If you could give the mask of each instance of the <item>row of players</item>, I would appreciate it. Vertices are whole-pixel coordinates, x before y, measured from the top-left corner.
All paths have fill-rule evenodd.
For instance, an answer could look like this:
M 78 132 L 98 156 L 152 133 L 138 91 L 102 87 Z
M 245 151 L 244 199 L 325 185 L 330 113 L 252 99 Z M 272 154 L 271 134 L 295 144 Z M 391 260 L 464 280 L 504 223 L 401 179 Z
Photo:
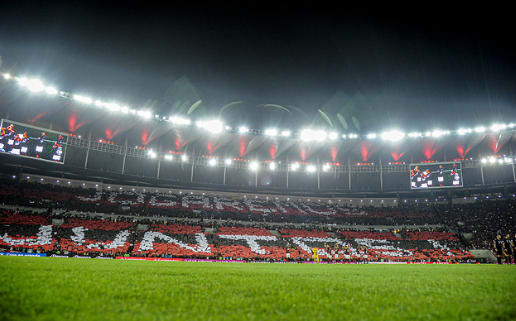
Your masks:
M 505 239 L 502 238 L 503 235 L 497 234 L 496 238 L 493 242 L 493 246 L 494 252 L 500 265 L 504 260 L 506 264 L 507 263 L 516 263 L 516 241 L 515 243 L 516 237 L 516 233 L 513 240 L 510 234 L 506 234 Z

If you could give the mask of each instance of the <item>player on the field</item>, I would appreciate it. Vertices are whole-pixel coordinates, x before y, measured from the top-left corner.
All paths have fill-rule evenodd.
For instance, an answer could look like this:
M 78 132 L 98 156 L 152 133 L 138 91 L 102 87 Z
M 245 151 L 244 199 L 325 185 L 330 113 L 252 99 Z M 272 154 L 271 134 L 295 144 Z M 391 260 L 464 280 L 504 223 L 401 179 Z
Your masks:
M 506 263 L 511 264 L 512 262 L 514 252 L 513 251 L 513 240 L 511 240 L 510 234 L 507 234 L 504 241 L 504 251 L 505 259 Z
M 497 234 L 496 238 L 493 242 L 493 246 L 495 253 L 496 258 L 497 256 L 497 260 L 498 264 L 502 264 L 502 259 L 504 255 L 504 247 L 505 243 L 502 239 L 500 234 Z

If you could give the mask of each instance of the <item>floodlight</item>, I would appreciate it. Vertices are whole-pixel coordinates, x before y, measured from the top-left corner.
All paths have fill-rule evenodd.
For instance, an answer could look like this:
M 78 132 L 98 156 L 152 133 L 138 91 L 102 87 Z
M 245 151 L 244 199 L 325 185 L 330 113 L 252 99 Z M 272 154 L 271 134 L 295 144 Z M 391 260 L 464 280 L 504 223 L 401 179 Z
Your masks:
M 189 125 L 191 124 L 191 120 L 189 119 L 177 116 L 171 116 L 170 118 L 169 116 L 169 121 L 175 125 Z
M 291 131 L 289 130 L 284 130 L 281 132 L 281 136 L 286 137 L 290 137 L 291 135 Z
M 173 159 L 173 155 L 169 154 L 168 154 L 164 156 L 164 159 L 168 161 L 172 161 Z
M 108 111 L 112 112 L 116 112 L 120 111 L 121 108 L 119 104 L 115 103 L 106 103 L 105 106 L 108 110 Z
M 370 133 L 366 135 L 367 139 L 376 139 L 377 135 L 374 133 Z
M 344 139 L 346 139 L 346 134 L 342 134 L 341 137 Z
M 12 76 L 8 73 L 4 73 L 3 76 L 5 80 L 8 80 L 12 78 Z
M 51 95 L 56 95 L 58 92 L 59 91 L 55 88 L 51 86 L 47 86 L 45 89 L 46 94 Z
M 329 171 L 331 166 L 329 165 L 331 164 L 324 164 L 322 168 L 324 172 L 325 172 Z
M 188 156 L 186 154 L 182 154 L 184 155 L 181 155 L 181 161 L 183 162 L 187 162 L 188 160 Z
M 497 132 L 502 130 L 506 129 L 507 126 L 504 124 L 494 123 L 496 124 L 494 124 L 490 127 L 491 131 Z
M 266 129 L 264 133 L 265 133 L 266 136 L 269 136 L 274 137 L 278 135 L 278 130 L 274 128 L 268 128 L 270 129 Z
M 334 132 L 330 132 L 328 135 L 328 138 L 331 140 L 336 140 L 338 137 L 338 133 Z
M 461 135 L 465 135 L 471 133 L 473 130 L 470 128 L 459 128 L 457 131 L 458 134 Z
M 227 165 L 231 165 L 232 163 L 232 159 L 229 158 L 225 160 L 225 164 Z
M 501 164 L 505 163 L 504 162 L 504 160 L 500 158 L 499 160 L 498 158 L 498 163 Z
M 353 133 L 352 133 L 348 135 L 348 138 L 351 139 L 357 139 L 358 137 L 358 135 Z
M 505 163 L 512 163 L 513 159 L 508 157 L 505 157 L 504 159 Z
M 254 161 L 252 161 L 251 163 L 250 161 L 249 168 L 249 169 L 253 171 L 257 171 L 259 166 L 258 162 Z
M 45 88 L 45 87 L 42 81 L 38 79 L 31 79 L 27 81 L 26 86 L 29 91 L 36 93 L 43 91 Z
M 324 141 L 327 137 L 327 133 L 323 130 L 307 129 L 303 129 L 300 134 L 300 138 L 301 140 L 306 142 L 315 141 L 320 142 Z
M 492 164 L 496 162 L 496 158 L 492 156 L 491 155 L 488 159 L 488 162 Z
M 407 136 L 411 138 L 415 138 L 423 136 L 422 135 L 422 133 L 418 132 L 411 132 L 410 134 L 409 132 Z
M 245 127 L 246 126 L 242 126 L 240 127 L 239 127 L 238 131 L 240 134 L 244 134 L 249 132 L 249 128 Z
M 210 160 L 209 158 L 208 165 L 212 167 L 213 167 L 217 164 L 217 160 L 215 158 L 211 158 Z
M 151 148 L 147 153 L 148 156 L 153 159 L 157 157 L 157 155 Z
M 269 165 L 269 169 L 273 171 L 276 169 L 276 164 L 275 162 L 271 162 Z
M 483 126 L 479 126 L 477 127 L 473 130 L 477 133 L 482 133 L 486 131 L 486 128 Z
M 442 136 L 446 135 L 450 132 L 438 129 L 435 129 L 435 130 L 431 132 L 431 136 L 437 138 L 441 137 Z
M 483 164 L 487 163 L 487 159 L 486 158 L 482 158 L 481 161 L 481 163 L 485 163 Z
M 129 112 L 129 107 L 124 105 L 125 106 L 122 106 L 120 107 L 120 111 L 124 114 L 128 114 Z
M 27 85 L 29 81 L 26 77 L 21 77 L 17 79 L 19 85 L 23 87 L 26 86 L 27 86 Z
M 401 140 L 405 137 L 405 133 L 401 131 L 395 129 L 393 130 L 387 131 L 381 134 L 381 138 L 384 140 L 395 142 Z
M 296 163 L 292 163 L 290 166 L 290 170 L 292 171 L 295 171 L 299 169 L 300 166 L 299 163 L 295 162 Z
M 312 165 L 308 165 L 306 168 L 306 170 L 308 173 L 312 173 L 316 171 L 316 166 Z
M 152 114 L 151 113 L 149 110 L 139 110 L 138 112 L 137 110 L 137 114 L 141 117 L 145 119 L 150 119 Z
M 224 128 L 223 124 L 220 120 L 216 119 L 212 119 L 214 120 L 210 120 L 198 121 L 196 123 L 197 127 L 201 128 L 213 134 L 217 134 L 222 132 Z
M 77 95 L 73 95 L 73 99 L 78 102 L 88 105 L 92 103 L 94 101 L 90 98 L 85 96 L 79 95 L 75 94 Z

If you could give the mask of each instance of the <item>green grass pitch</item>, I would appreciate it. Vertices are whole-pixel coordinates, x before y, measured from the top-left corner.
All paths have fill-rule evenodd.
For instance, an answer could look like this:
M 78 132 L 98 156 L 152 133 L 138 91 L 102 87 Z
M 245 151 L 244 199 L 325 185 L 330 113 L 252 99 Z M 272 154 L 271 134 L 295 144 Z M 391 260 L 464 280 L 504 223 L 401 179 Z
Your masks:
M 341 265 L 202 263 L 107 260 L 52 258 L 0 257 L 0 320 L 516 320 L 516 266 L 477 265 Z

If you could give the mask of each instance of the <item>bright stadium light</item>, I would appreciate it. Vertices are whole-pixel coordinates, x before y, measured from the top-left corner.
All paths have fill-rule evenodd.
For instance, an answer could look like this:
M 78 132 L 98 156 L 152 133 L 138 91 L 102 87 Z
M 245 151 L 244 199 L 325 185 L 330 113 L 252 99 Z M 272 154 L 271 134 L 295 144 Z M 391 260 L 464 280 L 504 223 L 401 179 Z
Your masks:
M 137 110 L 137 115 L 145 119 L 150 119 L 152 114 L 149 110 L 139 110 L 138 112 Z
M 405 136 L 405 133 L 395 129 L 393 130 L 387 131 L 382 133 L 381 136 L 382 140 L 390 141 L 394 142 L 402 140 Z
M 331 140 L 336 140 L 338 137 L 338 133 L 334 132 L 330 132 L 328 135 L 328 138 Z
M 487 163 L 488 160 L 486 158 L 482 158 L 481 161 L 481 163 L 485 163 L 483 164 Z
M 512 163 L 513 159 L 509 157 L 504 157 L 505 164 L 506 163 Z
M 295 163 L 290 164 L 290 170 L 292 171 L 296 171 L 298 170 L 300 166 L 299 163 L 295 162 Z
M 330 164 L 324 164 L 322 168 L 323 171 L 325 172 L 329 171 L 331 167 Z
M 442 136 L 450 134 L 449 133 L 449 131 L 447 131 L 439 129 L 436 129 L 432 131 L 430 135 L 431 136 L 435 138 L 438 138 Z
M 273 171 L 277 168 L 275 167 L 277 167 L 275 162 L 271 162 L 269 165 L 269 169 Z
M 151 148 L 147 153 L 147 154 L 150 158 L 154 159 L 158 156 L 157 155 Z
M 49 95 L 57 95 L 58 91 L 57 89 L 51 86 L 47 86 L 45 89 L 45 93 Z
M 164 159 L 168 161 L 172 161 L 173 159 L 173 155 L 169 154 L 168 154 L 164 156 Z
M 346 139 L 347 138 L 346 134 L 342 134 L 341 137 L 342 139 Z
M 225 160 L 225 165 L 229 166 L 230 165 L 232 164 L 232 159 L 229 158 Z
M 172 116 L 170 117 L 169 118 L 169 122 L 170 122 L 175 125 L 182 126 L 186 126 L 191 124 L 191 120 L 189 119 L 178 116 Z
M 496 124 L 494 124 L 490 127 L 491 131 L 496 132 L 498 132 L 506 129 L 507 126 L 504 124 L 494 123 Z
M 252 171 L 257 171 L 259 166 L 258 162 L 256 161 L 251 161 L 249 165 L 249 169 Z
M 306 171 L 309 173 L 312 173 L 316 171 L 316 166 L 314 165 L 309 165 L 306 167 Z
M 458 135 L 464 135 L 472 133 L 473 130 L 469 128 L 459 128 L 457 131 Z
M 104 107 L 105 103 L 100 100 L 95 100 L 95 101 L 94 103 L 96 107 Z
M 511 123 L 507 125 L 508 127 L 512 129 L 512 128 L 516 127 L 516 124 L 512 123 Z
M 182 154 L 184 155 L 181 155 L 181 161 L 183 162 L 187 162 L 188 160 L 188 156 L 186 154 Z
M 21 78 L 17 78 L 18 85 L 22 87 L 28 86 L 27 85 L 29 80 L 25 77 L 19 77 Z
M 501 164 L 505 163 L 504 162 L 504 160 L 500 158 L 499 160 L 498 158 L 498 163 Z
M 290 137 L 291 135 L 291 131 L 289 130 L 284 130 L 281 132 L 281 136 L 286 137 Z
M 28 90 L 34 93 L 37 93 L 42 91 L 46 88 L 45 87 L 42 81 L 38 79 L 29 79 L 27 82 L 26 86 Z
M 488 156 L 488 162 L 492 164 L 494 164 L 496 162 L 496 158 L 494 156 L 490 156 L 489 158 Z
M 73 99 L 78 102 L 83 104 L 88 105 L 92 104 L 93 100 L 90 98 L 89 97 L 75 94 L 74 96 L 73 94 Z
M 422 133 L 418 132 L 409 132 L 407 136 L 411 138 L 415 138 L 422 137 L 423 135 Z
M 269 136 L 274 137 L 278 135 L 278 130 L 274 128 L 268 128 L 270 129 L 266 129 L 264 133 L 265 133 L 266 136 Z
M 314 141 L 320 142 L 325 141 L 328 135 L 324 130 L 310 129 L 303 129 L 300 133 L 300 139 L 305 142 L 309 142 Z
M 3 76 L 3 77 L 5 80 L 9 80 L 13 77 L 8 73 L 4 73 Z
M 105 106 L 106 109 L 111 112 L 119 112 L 121 108 L 119 104 L 112 102 L 110 103 L 106 103 Z
M 224 128 L 223 124 L 220 120 L 216 119 L 212 119 L 214 120 L 210 120 L 198 121 L 196 123 L 197 127 L 198 127 L 207 131 L 213 134 L 218 134 L 222 132 Z
M 212 167 L 216 166 L 217 162 L 218 161 L 214 158 L 211 158 L 210 160 L 209 158 L 208 165 Z
M 475 127 L 474 130 L 477 133 L 482 133 L 486 131 L 486 128 L 483 126 L 477 126 L 479 127 Z
M 374 133 L 370 133 L 368 134 L 367 134 L 366 138 L 369 139 L 376 139 L 377 135 Z
M 242 127 L 239 127 L 238 132 L 241 134 L 245 134 L 249 132 L 249 128 L 244 126 L 240 126 Z
M 358 137 L 358 135 L 353 133 L 349 134 L 348 133 L 348 138 L 351 139 L 357 139 Z

